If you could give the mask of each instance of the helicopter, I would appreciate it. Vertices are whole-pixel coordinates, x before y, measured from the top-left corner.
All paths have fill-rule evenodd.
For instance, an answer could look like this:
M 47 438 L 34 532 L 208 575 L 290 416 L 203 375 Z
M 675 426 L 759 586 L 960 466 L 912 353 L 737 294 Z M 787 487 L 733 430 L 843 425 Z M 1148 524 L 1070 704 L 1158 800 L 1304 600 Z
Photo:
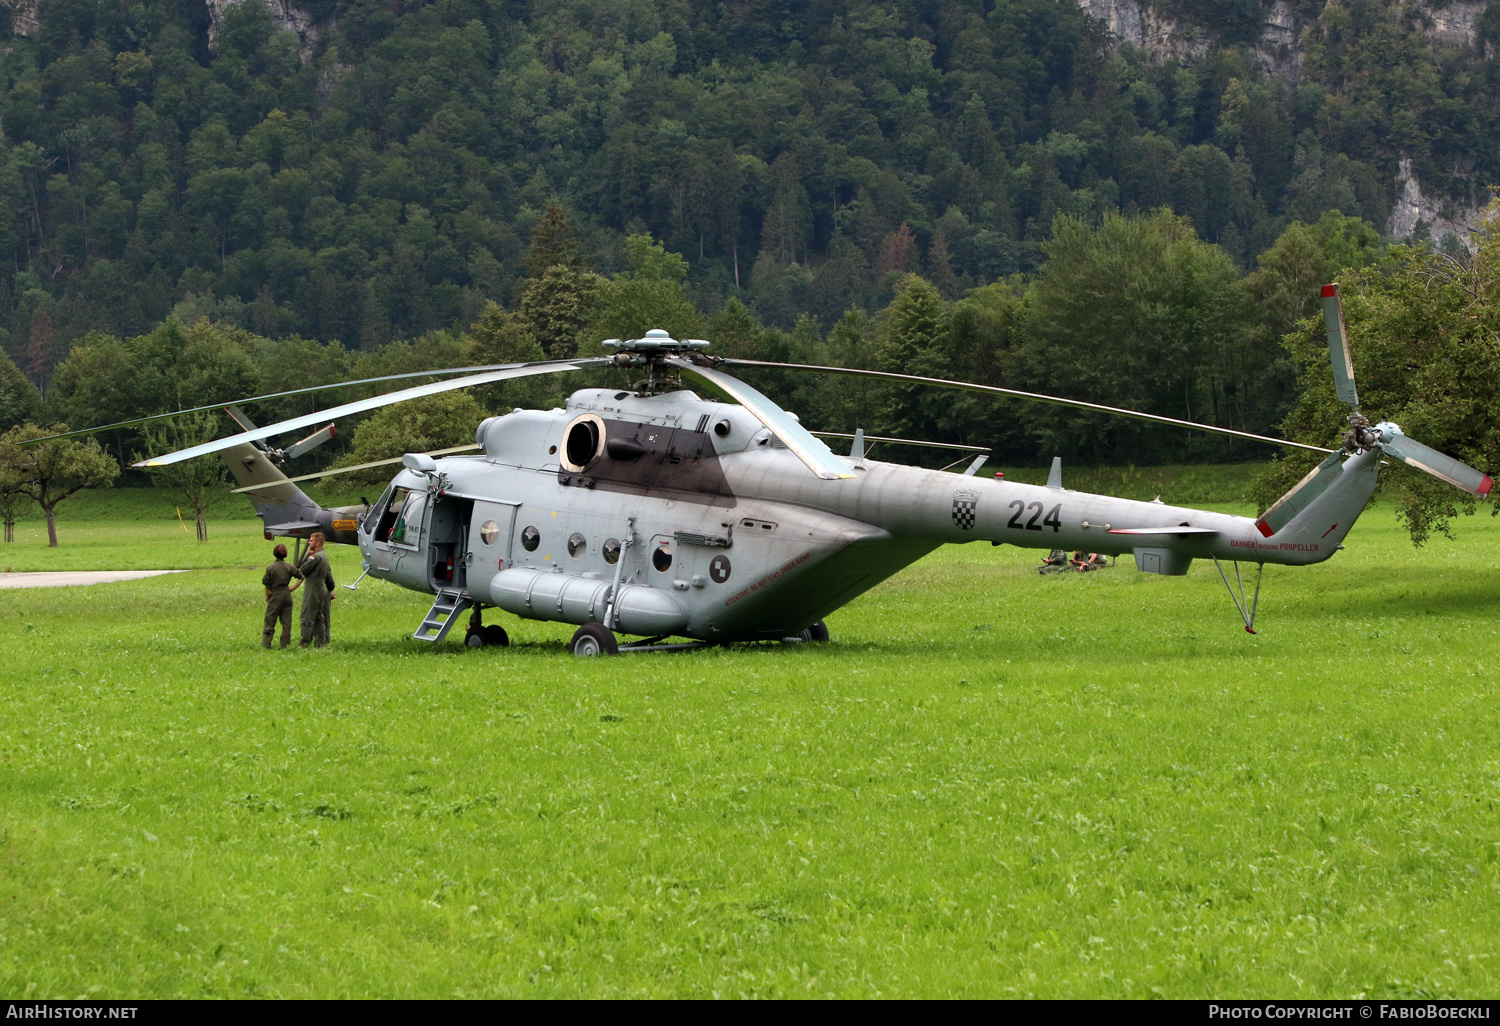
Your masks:
M 607 339 L 608 355 L 424 373 L 441 379 L 258 428 L 235 403 L 222 405 L 244 431 L 135 464 L 156 466 L 217 453 L 263 520 L 266 538 L 323 533 L 330 542 L 358 546 L 365 575 L 434 596 L 414 638 L 440 643 L 468 612 L 466 646 L 507 646 L 505 628 L 482 620 L 485 610 L 577 626 L 568 648 L 579 657 L 771 640 L 827 641 L 826 616 L 943 544 L 979 541 L 1041 549 L 1074 549 L 1132 558 L 1140 572 L 1181 577 L 1196 558 L 1213 561 L 1249 633 L 1253 634 L 1264 565 L 1310 565 L 1332 557 L 1371 498 L 1383 455 L 1401 460 L 1482 498 L 1492 491 L 1492 478 L 1408 437 L 1392 422 L 1371 423 L 1360 411 L 1337 284 L 1321 290 L 1337 396 L 1350 407 L 1349 428 L 1335 449 L 1037 393 L 881 371 L 712 357 L 704 340 L 676 340 L 660 329 L 633 340 Z M 1264 513 L 1254 518 L 1068 490 L 1055 457 L 1047 482 L 1036 486 L 977 476 L 983 454 L 959 474 L 870 459 L 863 432 L 856 429 L 848 455 L 837 455 L 790 413 L 724 368 L 798 370 L 922 384 L 1033 400 L 1318 451 L 1327 457 Z M 333 436 L 332 424 L 282 451 L 265 440 L 339 417 L 460 388 L 529 376 L 596 369 L 626 368 L 644 375 L 630 388 L 584 388 L 557 410 L 514 410 L 479 423 L 474 446 L 400 456 L 401 467 L 375 502 L 324 509 L 299 488 L 280 468 L 282 462 Z M 689 378 L 706 383 L 734 401 L 703 399 L 685 385 Z M 1240 564 L 1258 566 L 1252 595 Z

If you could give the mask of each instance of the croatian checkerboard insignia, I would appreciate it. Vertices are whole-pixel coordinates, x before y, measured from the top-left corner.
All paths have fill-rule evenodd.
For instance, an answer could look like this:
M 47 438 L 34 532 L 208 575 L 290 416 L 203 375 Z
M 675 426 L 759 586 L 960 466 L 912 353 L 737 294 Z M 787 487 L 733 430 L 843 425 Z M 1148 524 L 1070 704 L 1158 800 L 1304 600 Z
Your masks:
M 956 526 L 963 530 L 971 530 L 974 526 L 977 507 L 980 496 L 978 491 L 970 489 L 960 489 L 953 492 L 952 517 Z

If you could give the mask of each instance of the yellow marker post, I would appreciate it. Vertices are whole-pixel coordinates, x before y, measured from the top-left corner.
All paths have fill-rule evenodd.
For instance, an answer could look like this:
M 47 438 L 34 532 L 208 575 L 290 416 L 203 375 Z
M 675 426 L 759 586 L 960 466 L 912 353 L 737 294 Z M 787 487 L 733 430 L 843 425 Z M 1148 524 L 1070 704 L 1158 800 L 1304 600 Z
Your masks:
M 185 533 L 190 533 L 187 528 L 185 522 L 181 516 L 180 507 L 175 507 L 179 521 Z

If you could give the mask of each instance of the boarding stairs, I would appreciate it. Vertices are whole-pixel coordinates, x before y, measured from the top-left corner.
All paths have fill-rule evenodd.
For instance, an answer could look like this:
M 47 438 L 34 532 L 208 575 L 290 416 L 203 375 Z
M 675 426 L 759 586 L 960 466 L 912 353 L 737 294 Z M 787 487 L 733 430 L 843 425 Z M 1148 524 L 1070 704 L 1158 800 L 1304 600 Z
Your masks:
M 463 592 L 439 589 L 433 604 L 413 637 L 418 640 L 428 641 L 435 644 L 443 641 L 451 629 L 459 620 L 462 613 L 472 605 L 472 599 Z

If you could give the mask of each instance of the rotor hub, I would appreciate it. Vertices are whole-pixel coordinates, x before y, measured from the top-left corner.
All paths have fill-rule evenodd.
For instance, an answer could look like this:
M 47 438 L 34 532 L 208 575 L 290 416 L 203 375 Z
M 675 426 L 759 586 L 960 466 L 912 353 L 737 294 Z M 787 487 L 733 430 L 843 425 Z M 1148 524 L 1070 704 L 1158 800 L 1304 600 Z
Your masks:
M 1374 426 L 1361 414 L 1355 413 L 1348 418 L 1350 428 L 1344 433 L 1342 444 L 1344 451 L 1351 454 L 1359 451 L 1372 449 L 1381 439 L 1381 433 L 1378 427 Z
M 619 350 L 611 360 L 618 367 L 644 367 L 647 376 L 631 386 L 642 395 L 651 395 L 683 389 L 680 370 L 665 363 L 668 358 L 698 354 L 709 346 L 709 341 L 696 339 L 676 340 L 663 329 L 652 329 L 640 338 L 631 340 L 605 339 L 602 345 Z

